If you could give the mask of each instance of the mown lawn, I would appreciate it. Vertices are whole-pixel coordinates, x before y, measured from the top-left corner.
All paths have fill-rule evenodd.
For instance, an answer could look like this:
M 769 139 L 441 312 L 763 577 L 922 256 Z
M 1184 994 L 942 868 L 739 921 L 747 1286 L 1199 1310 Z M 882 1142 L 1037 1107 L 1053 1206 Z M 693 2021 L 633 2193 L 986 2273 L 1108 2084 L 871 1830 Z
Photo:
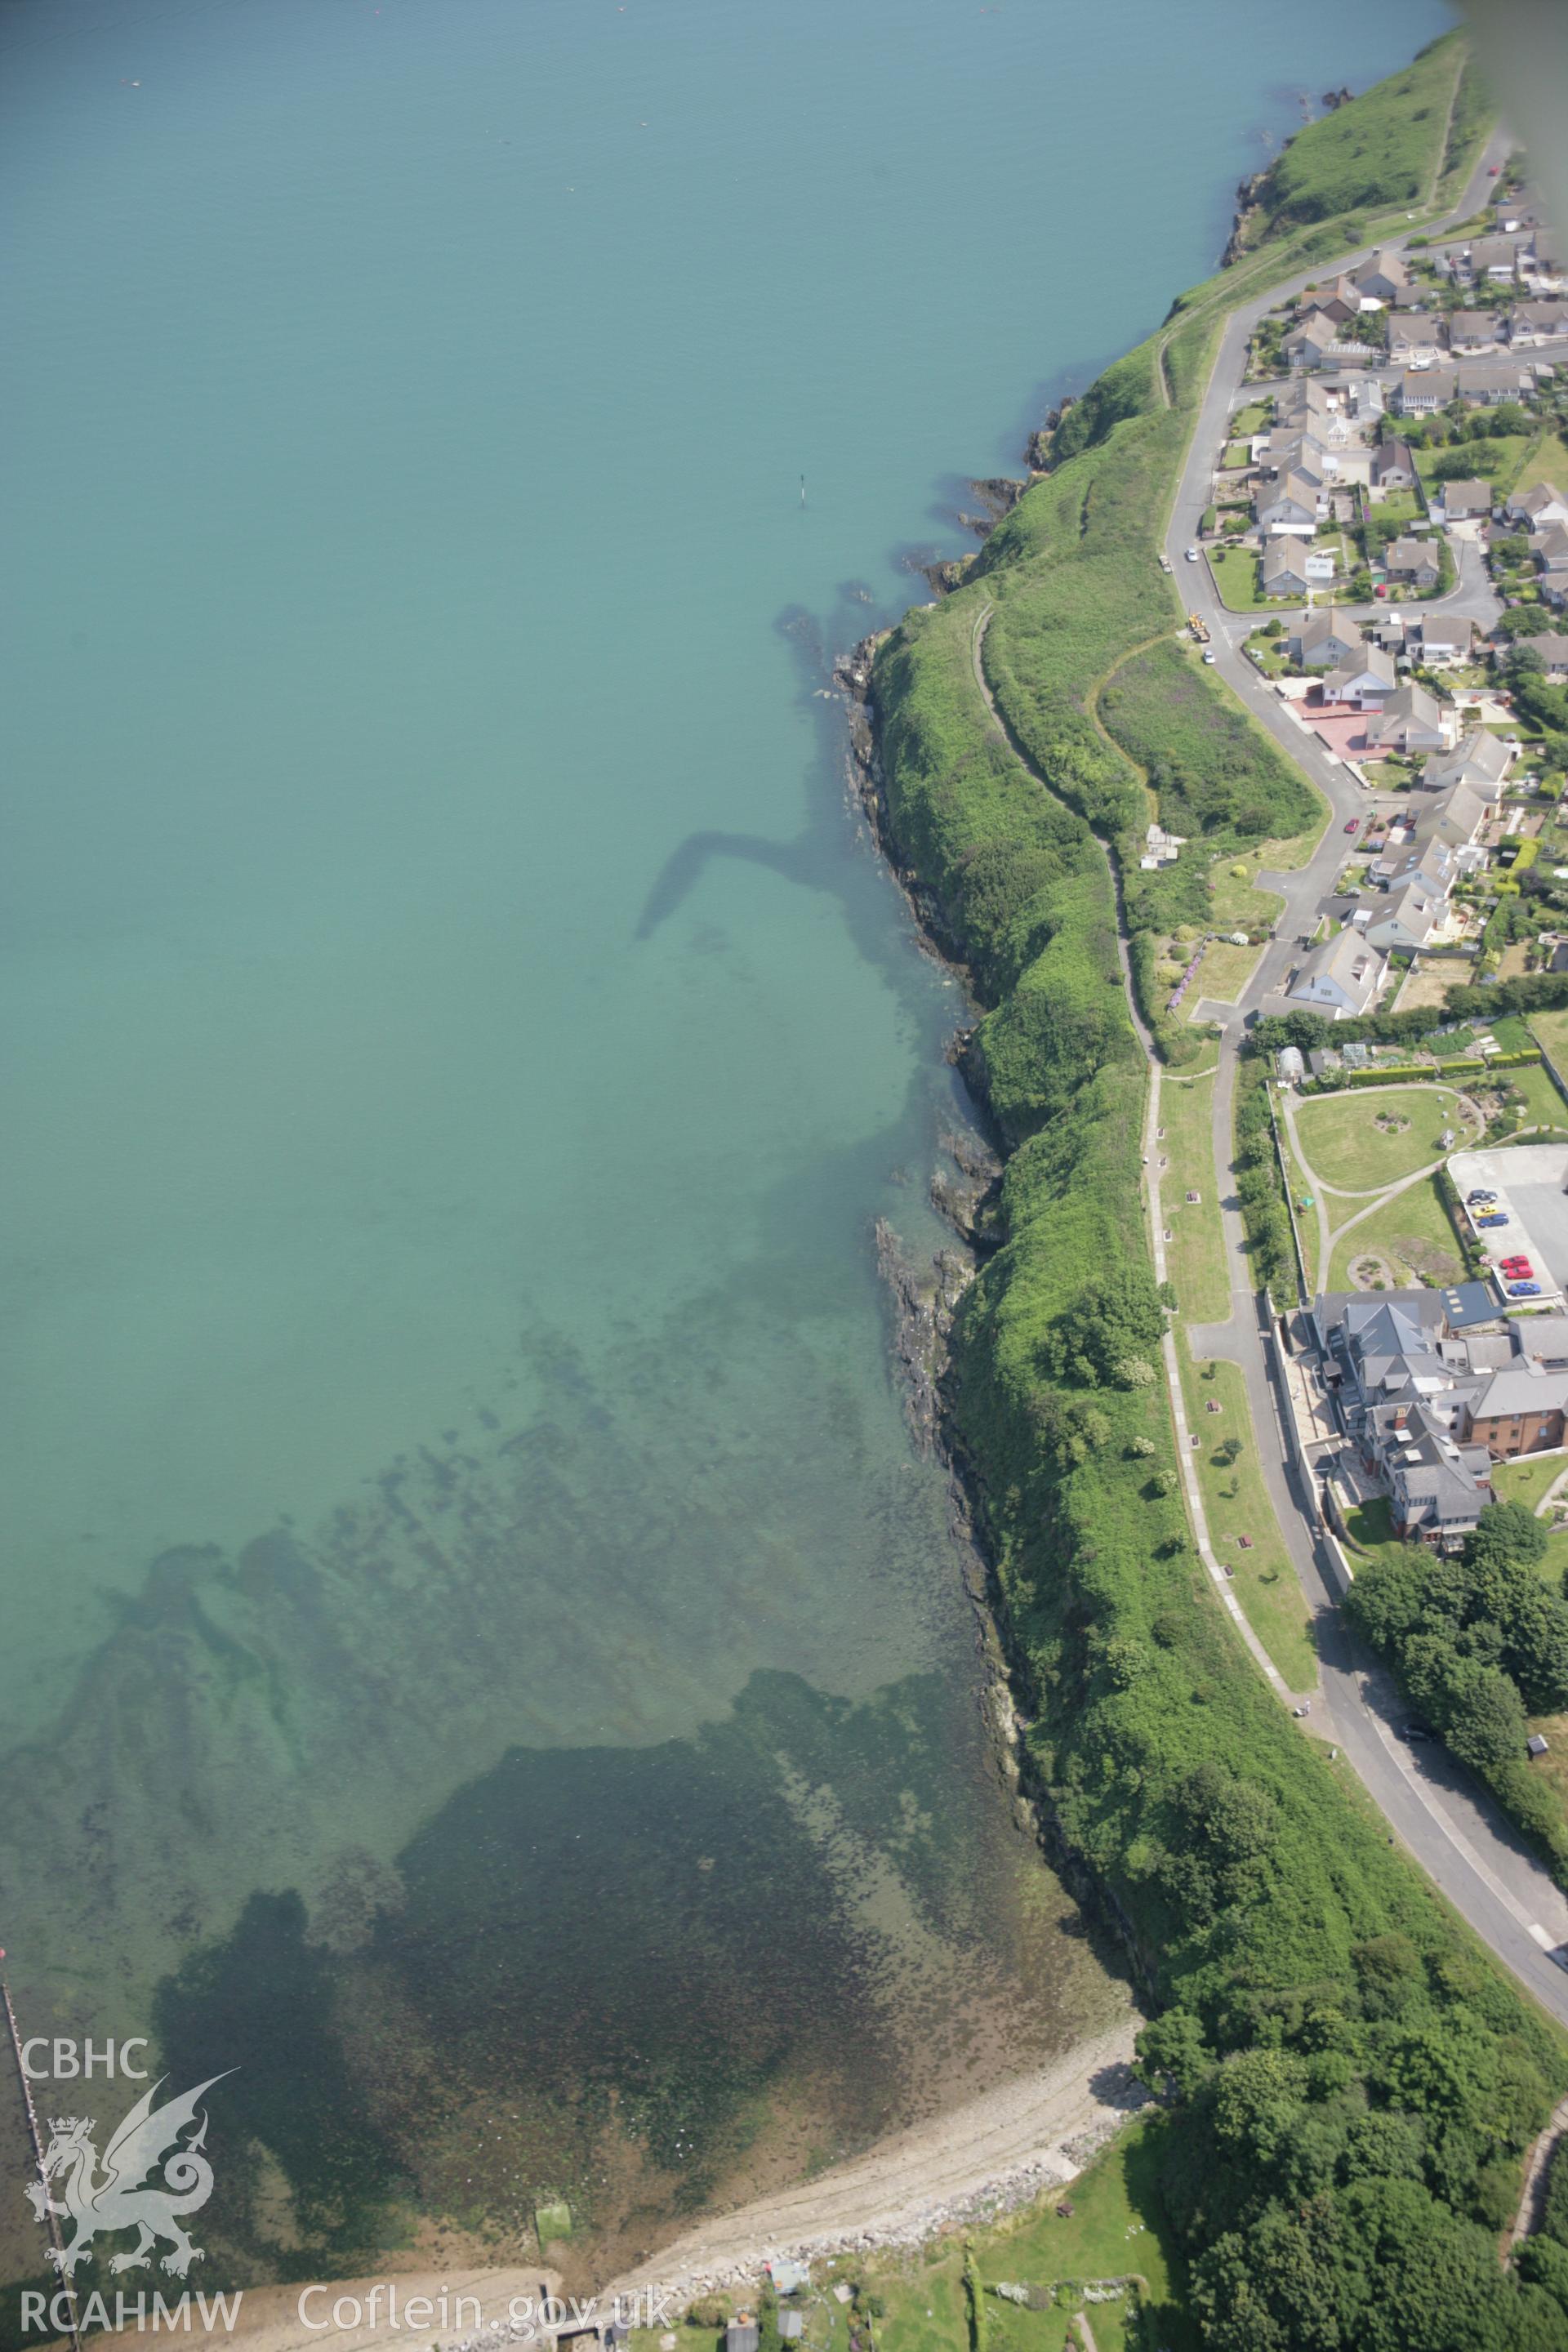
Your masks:
M 1351 1290 L 1350 1265 L 1366 1255 L 1377 1255 L 1391 1262 L 1401 1282 L 1415 1274 L 1426 1274 L 1442 1282 L 1458 1280 L 1463 1275 L 1463 1262 L 1454 1231 L 1433 1177 L 1406 1188 L 1333 1242 L 1327 1288 Z
M 1239 612 L 1277 610 L 1279 600 L 1269 599 L 1262 593 L 1259 559 L 1251 551 L 1245 549 L 1218 549 L 1211 551 L 1207 559 L 1223 603 L 1228 610 Z
M 1308 1609 L 1262 1476 L 1257 1442 L 1240 1367 L 1222 1360 L 1194 1363 L 1179 1341 L 1184 1391 L 1191 1429 L 1202 1442 L 1194 1454 L 1215 1556 L 1233 1571 L 1231 1584 L 1249 1623 L 1292 1690 L 1310 1690 L 1317 1677 L 1316 1655 L 1308 1633 Z M 1241 1449 L 1233 1462 L 1226 1458 L 1233 1440 Z M 1249 1536 L 1252 1549 L 1244 1549 L 1237 1538 Z
M 1457 1095 L 1448 1087 L 1413 1086 L 1406 1087 L 1373 1088 L 1303 1101 L 1295 1111 L 1300 1147 L 1322 1184 L 1350 1192 L 1373 1192 L 1442 1157 L 1441 1134 L 1449 1128 L 1461 1132 Z
M 1200 1321 L 1224 1320 L 1230 1308 L 1212 1148 L 1213 1072 L 1194 1080 L 1164 1078 L 1160 1090 L 1160 1120 L 1165 1138 L 1154 1143 L 1155 1155 L 1167 1157 L 1169 1164 L 1160 1174 L 1163 1222 L 1173 1237 L 1165 1246 L 1168 1275 L 1184 1314 Z M 1189 1206 L 1184 1196 L 1189 1189 L 1201 1192 L 1200 1204 Z

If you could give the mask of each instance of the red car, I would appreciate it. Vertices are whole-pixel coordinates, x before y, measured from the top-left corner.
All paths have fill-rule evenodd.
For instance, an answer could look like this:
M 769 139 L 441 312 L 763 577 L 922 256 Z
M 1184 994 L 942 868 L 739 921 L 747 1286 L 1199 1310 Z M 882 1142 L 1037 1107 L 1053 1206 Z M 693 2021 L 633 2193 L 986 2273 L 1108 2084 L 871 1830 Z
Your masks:
M 1513 1256 L 1500 1261 L 1500 1269 L 1506 1277 L 1512 1279 L 1531 1277 L 1533 1274 L 1532 1263 L 1525 1256 Z
M 1359 819 L 1352 818 L 1345 823 L 1343 830 L 1346 835 L 1355 835 L 1359 829 Z

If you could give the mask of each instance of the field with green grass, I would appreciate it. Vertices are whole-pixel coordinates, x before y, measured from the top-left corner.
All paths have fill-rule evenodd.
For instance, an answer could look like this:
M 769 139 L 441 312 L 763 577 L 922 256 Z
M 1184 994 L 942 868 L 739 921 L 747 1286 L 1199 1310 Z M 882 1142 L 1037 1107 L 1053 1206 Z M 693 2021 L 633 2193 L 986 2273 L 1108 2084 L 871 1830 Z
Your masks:
M 1309 1692 L 1317 1681 L 1316 1654 L 1308 1634 L 1309 1611 L 1263 1480 L 1257 1441 L 1241 1368 L 1222 1359 L 1194 1362 L 1179 1340 L 1186 1409 L 1192 1432 L 1201 1439 L 1194 1456 L 1215 1553 L 1231 1573 L 1231 1585 L 1251 1626 L 1291 1689 Z
M 1295 1115 L 1300 1147 L 1321 1182 L 1339 1191 L 1371 1192 L 1442 1158 L 1441 1137 L 1446 1129 L 1461 1131 L 1458 1095 L 1450 1087 L 1414 1086 L 1407 1087 L 1372 1088 L 1308 1099 L 1297 1105 Z M 1352 1213 L 1333 1205 L 1332 1215 Z
M 1442 1283 L 1462 1279 L 1464 1265 L 1458 1241 L 1434 1178 L 1427 1178 L 1407 1187 L 1334 1241 L 1327 1288 L 1340 1290 L 1353 1288 L 1350 1268 L 1365 1256 L 1381 1255 L 1391 1266 L 1399 1284 L 1423 1275 Z
M 1173 1236 L 1165 1245 L 1168 1276 L 1185 1316 L 1203 1321 L 1223 1320 L 1229 1311 L 1229 1291 L 1215 1185 L 1212 1142 L 1213 1069 L 1208 1076 L 1166 1077 L 1161 1088 L 1160 1120 L 1165 1135 L 1154 1144 L 1155 1152 L 1167 1158 L 1169 1166 L 1159 1171 L 1163 1223 Z M 1202 1195 L 1198 1205 L 1187 1204 L 1185 1192 L 1196 1191 Z

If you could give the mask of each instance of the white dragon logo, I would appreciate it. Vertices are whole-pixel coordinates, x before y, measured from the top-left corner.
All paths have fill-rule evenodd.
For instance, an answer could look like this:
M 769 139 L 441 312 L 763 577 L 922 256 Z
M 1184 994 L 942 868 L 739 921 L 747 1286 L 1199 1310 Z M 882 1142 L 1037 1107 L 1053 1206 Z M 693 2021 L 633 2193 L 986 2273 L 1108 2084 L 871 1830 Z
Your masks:
M 161 2261 L 163 2271 L 181 2277 L 205 2254 L 191 2241 L 179 2218 L 201 2209 L 211 2193 L 215 2176 L 203 2150 L 207 2127 L 204 2113 L 193 2138 L 182 2145 L 177 2135 L 197 2117 L 198 2103 L 220 2074 L 153 2110 L 152 2103 L 164 2077 L 153 2084 L 115 2130 L 104 2154 L 102 2177 L 99 2179 L 94 2117 L 50 2118 L 51 2140 L 41 2159 L 41 2179 L 25 2189 L 37 2220 L 68 2215 L 76 2227 L 68 2244 L 48 2248 L 47 2260 L 68 2278 L 89 2256 L 94 2237 L 134 2228 L 140 2232 L 137 2246 L 109 2262 L 112 2273 L 147 2265 L 160 2241 L 168 2240 L 173 2250 Z M 161 2162 L 162 2184 L 137 2185 Z M 49 2198 L 48 2183 L 63 2179 L 63 2202 Z

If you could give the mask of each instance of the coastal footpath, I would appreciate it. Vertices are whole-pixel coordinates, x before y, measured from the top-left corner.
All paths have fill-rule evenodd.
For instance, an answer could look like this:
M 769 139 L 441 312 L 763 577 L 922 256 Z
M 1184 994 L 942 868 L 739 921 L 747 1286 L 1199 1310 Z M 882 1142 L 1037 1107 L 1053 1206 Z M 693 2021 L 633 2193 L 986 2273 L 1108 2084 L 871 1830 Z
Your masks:
M 1199 1043 L 1155 1005 L 1152 945 L 1198 878 L 1190 864 L 1147 875 L 1137 858 L 1150 817 L 1222 849 L 1321 825 L 1323 809 L 1299 768 L 1174 646 L 1179 611 L 1158 559 L 1195 425 L 1232 320 L 1329 262 L 1446 215 L 1467 190 L 1485 138 L 1484 109 L 1456 37 L 1307 130 L 1258 185 L 1232 268 L 1178 299 L 1161 331 L 1110 368 L 1058 423 L 1040 453 L 1047 467 L 944 602 L 911 614 L 878 651 L 873 678 L 884 841 L 934 940 L 963 970 L 984 1013 L 965 1058 L 1007 1154 L 980 1272 L 954 1322 L 947 1425 L 984 1535 L 1041 1811 L 1120 1929 L 1153 2021 L 1140 2039 L 1142 2072 L 1173 2103 L 1159 2126 L 1161 2197 L 1205 2342 L 1235 2352 L 1356 2344 L 1418 2347 L 1560 2345 L 1568 2338 L 1568 2249 L 1541 2239 L 1501 2263 L 1496 2236 L 1517 2209 L 1526 2154 L 1568 2079 L 1563 2037 L 1498 1969 L 1387 1833 L 1363 1791 L 1283 1707 L 1219 1601 L 1194 1540 L 1163 1364 L 1180 1299 L 1156 1275 L 1145 1218 L 1142 1163 L 1151 1051 L 1173 1069 L 1194 1059 Z M 1204 824 L 1149 793 L 1180 674 L 1189 736 L 1194 693 L 1207 698 Z M 1112 718 L 1100 695 L 1113 673 L 1135 689 Z

